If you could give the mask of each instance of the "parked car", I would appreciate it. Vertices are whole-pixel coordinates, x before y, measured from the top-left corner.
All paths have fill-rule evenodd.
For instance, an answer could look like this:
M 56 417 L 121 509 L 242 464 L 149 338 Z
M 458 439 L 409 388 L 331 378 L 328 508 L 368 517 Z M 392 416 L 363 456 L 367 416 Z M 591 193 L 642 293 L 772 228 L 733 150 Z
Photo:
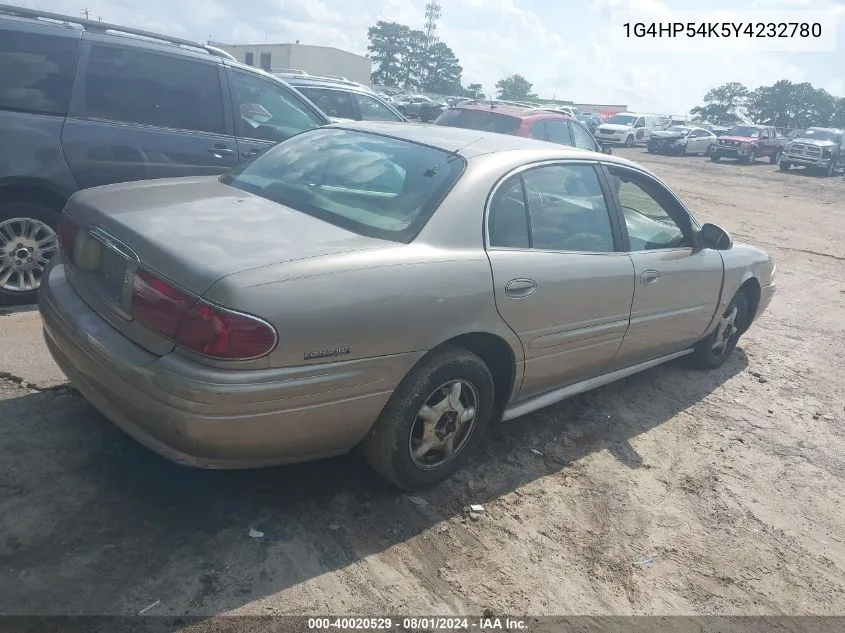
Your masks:
M 597 114 L 587 113 L 582 113 L 576 117 L 579 122 L 586 127 L 591 133 L 591 134 L 595 135 L 595 131 L 599 125 L 601 125 L 603 121 Z
M 328 79 L 309 77 L 288 77 L 287 82 L 314 104 L 328 117 L 335 122 L 345 120 L 406 121 L 405 117 L 395 108 L 371 90 L 359 87 L 348 82 L 339 82 Z
M 652 132 L 647 143 L 647 152 L 652 153 L 657 153 L 677 155 L 696 154 L 710 155 L 715 145 L 717 138 L 711 131 L 701 128 L 686 126 L 673 126 L 666 130 Z
M 445 127 L 436 130 L 413 124 L 355 122 L 316 129 L 298 135 L 220 177 L 194 177 L 89 189 L 71 197 L 61 219 L 62 256 L 51 265 L 39 298 L 48 349 L 78 390 L 109 419 L 154 451 L 183 464 L 217 468 L 257 467 L 341 454 L 359 445 L 371 466 L 392 484 L 409 491 L 442 482 L 466 462 L 491 423 L 516 418 L 576 394 L 687 354 L 698 368 L 716 368 L 726 361 L 740 337 L 768 305 L 774 291 L 772 259 L 758 248 L 733 243 L 728 233 L 712 224 L 699 225 L 677 196 L 652 173 L 629 161 L 513 136 Z
M 754 163 L 758 157 L 768 157 L 771 164 L 777 164 L 785 146 L 785 139 L 776 133 L 776 129 L 770 126 L 742 124 L 735 126 L 727 133 L 719 137 L 715 146 L 710 155 L 711 161 L 716 162 L 723 158 L 731 158 L 743 163 Z
M 614 115 L 596 128 L 595 137 L 601 142 L 617 144 L 622 144 L 626 147 L 631 147 L 637 143 L 646 143 L 651 133 L 663 129 L 663 118 L 657 115 L 643 114 L 625 112 Z
M 417 118 L 425 122 L 432 121 L 440 115 L 447 106 L 428 97 L 423 95 L 419 95 L 409 97 L 397 104 L 397 109 L 406 116 L 412 118 Z
M 793 166 L 802 166 L 806 168 L 832 177 L 838 168 L 845 167 L 845 131 L 840 129 L 812 127 L 805 130 L 787 144 L 779 162 L 779 168 L 783 171 L 787 171 Z
M 588 130 L 570 115 L 543 108 L 527 108 L 493 102 L 475 101 L 448 109 L 435 120 L 434 124 L 440 126 L 456 127 L 532 138 L 559 144 L 573 146 L 585 150 L 612 153 L 611 147 L 600 145 Z
M 79 189 L 123 181 L 187 175 L 221 174 L 246 159 L 301 131 L 329 123 L 327 117 L 286 83 L 260 70 L 234 62 L 217 49 L 184 40 L 96 21 L 3 5 L 0 9 L 0 182 L 0 300 L 19 302 L 34 300 L 46 266 L 58 247 L 55 231 L 58 216 L 68 198 Z

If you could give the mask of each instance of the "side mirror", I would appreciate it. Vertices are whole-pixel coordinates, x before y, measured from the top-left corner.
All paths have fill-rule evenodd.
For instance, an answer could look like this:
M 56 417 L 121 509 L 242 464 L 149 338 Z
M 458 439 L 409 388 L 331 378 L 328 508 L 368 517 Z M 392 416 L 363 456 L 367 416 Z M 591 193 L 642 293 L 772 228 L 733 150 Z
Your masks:
M 611 146 L 606 144 L 602 144 L 601 147 L 601 153 L 608 155 L 612 155 L 612 150 Z
M 709 248 L 716 250 L 728 250 L 732 248 L 733 244 L 732 238 L 729 233 L 717 225 L 706 223 L 701 227 L 699 235 L 702 247 Z

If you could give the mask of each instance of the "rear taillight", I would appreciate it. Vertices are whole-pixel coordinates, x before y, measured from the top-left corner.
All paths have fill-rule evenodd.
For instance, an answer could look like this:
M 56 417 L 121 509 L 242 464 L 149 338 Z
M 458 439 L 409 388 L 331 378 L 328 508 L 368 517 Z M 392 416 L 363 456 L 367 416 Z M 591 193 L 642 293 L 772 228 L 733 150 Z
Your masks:
M 68 262 L 73 263 L 74 259 L 74 250 L 77 236 L 81 227 L 78 223 L 65 212 L 59 216 L 58 227 L 58 233 L 60 248 L 62 253 Z
M 147 327 L 172 339 L 176 336 L 181 322 L 186 313 L 197 301 L 197 297 L 181 291 L 144 269 L 139 268 L 134 278 L 131 313 L 134 319 Z
M 182 347 L 212 358 L 238 360 L 262 357 L 274 349 L 277 339 L 276 330 L 259 318 L 211 305 L 188 293 L 182 291 L 144 269 L 138 269 L 134 282 L 131 313 L 134 319 L 149 328 L 173 340 Z

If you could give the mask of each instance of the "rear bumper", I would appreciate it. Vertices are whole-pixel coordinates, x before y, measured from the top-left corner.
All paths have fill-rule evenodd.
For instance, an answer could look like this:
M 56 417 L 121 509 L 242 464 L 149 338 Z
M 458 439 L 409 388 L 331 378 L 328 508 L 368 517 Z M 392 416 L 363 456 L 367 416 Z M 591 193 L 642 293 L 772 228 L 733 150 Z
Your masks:
M 247 468 L 304 461 L 348 452 L 365 436 L 398 383 L 422 354 L 400 354 L 388 357 L 268 370 L 221 370 L 200 365 L 175 353 L 158 358 L 132 342 L 88 307 L 67 283 L 62 265 L 53 266 L 40 287 L 39 304 L 47 346 L 56 362 L 83 396 L 105 416 L 146 447 L 178 463 L 207 468 Z

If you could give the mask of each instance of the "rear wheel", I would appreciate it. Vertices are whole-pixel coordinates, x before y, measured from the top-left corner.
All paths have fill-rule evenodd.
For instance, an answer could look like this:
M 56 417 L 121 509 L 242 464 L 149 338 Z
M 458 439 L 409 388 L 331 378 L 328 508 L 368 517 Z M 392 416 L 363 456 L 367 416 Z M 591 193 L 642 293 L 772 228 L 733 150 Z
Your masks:
M 55 231 L 58 215 L 47 207 L 35 203 L 19 201 L 5 205 L 0 212 L 0 302 L 20 304 L 34 302 L 45 270 L 50 260 L 58 251 L 58 238 Z
M 480 358 L 463 348 L 448 346 L 433 353 L 406 376 L 391 398 L 362 444 L 363 453 L 371 467 L 391 484 L 403 490 L 417 490 L 433 486 L 447 479 L 464 465 L 485 433 L 493 412 L 494 400 L 494 385 L 490 370 Z
M 625 147 L 629 148 L 633 146 L 634 142 L 634 137 L 633 135 L 629 135 L 626 139 L 624 145 Z
M 702 369 L 714 369 L 722 365 L 731 354 L 746 326 L 748 315 L 748 299 L 743 292 L 739 290 L 720 317 L 718 325 L 712 333 L 698 343 L 692 356 L 692 362 L 695 367 Z

